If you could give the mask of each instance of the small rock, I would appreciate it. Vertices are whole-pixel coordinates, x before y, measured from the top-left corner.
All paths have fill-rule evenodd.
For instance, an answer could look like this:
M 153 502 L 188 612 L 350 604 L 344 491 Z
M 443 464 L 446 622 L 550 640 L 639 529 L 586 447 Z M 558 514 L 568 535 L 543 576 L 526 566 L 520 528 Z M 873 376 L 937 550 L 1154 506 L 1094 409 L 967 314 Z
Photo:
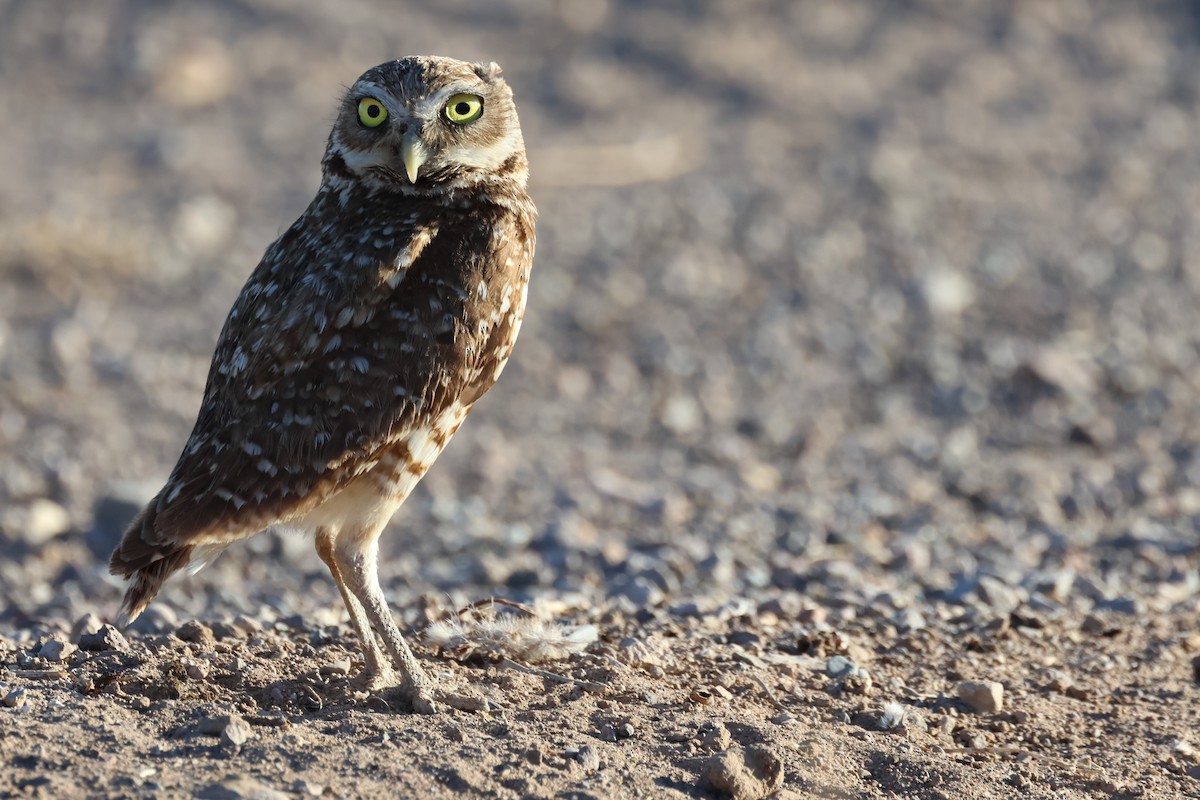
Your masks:
M 207 669 L 204 665 L 196 663 L 188 663 L 184 669 L 190 680 L 201 681 L 206 678 L 208 673 Z
M 712 751 L 723 751 L 729 748 L 732 742 L 731 734 L 721 722 L 709 720 L 701 723 L 696 736 L 702 748 Z
M 3 697 L 3 705 L 10 708 L 18 708 L 24 704 L 28 692 L 23 688 L 13 688 Z
M 631 721 L 627 719 L 622 719 L 608 722 L 603 725 L 600 731 L 600 737 L 603 741 L 614 742 L 632 738 L 636 731 L 635 727 Z
M 320 797 L 324 794 L 326 787 L 322 784 L 302 779 L 294 780 L 290 787 L 292 793 L 304 796 Z
M 201 791 L 197 796 L 201 800 L 289 800 L 290 796 L 286 793 L 275 789 L 261 782 L 248 777 L 236 777 L 212 784 Z
M 324 665 L 320 666 L 320 674 L 328 676 L 343 677 L 348 675 L 351 669 L 351 661 L 348 659 L 339 659 Z
M 999 682 L 991 681 L 980 682 L 964 681 L 958 687 L 958 696 L 969 708 L 978 713 L 994 713 L 1003 709 L 1003 686 Z
M 920 630 L 925 628 L 927 624 L 925 617 L 916 607 L 908 607 L 897 612 L 893 618 L 893 623 L 901 633 L 905 633 Z
M 72 627 L 70 638 L 71 642 L 78 645 L 82 636 L 86 634 L 93 634 L 97 632 L 102 628 L 103 624 L 102 620 L 94 613 L 89 612 L 80 617 Z
M 121 632 L 111 625 L 106 624 L 94 633 L 87 633 L 80 636 L 79 645 L 81 650 L 92 652 L 99 651 L 113 651 L 126 652 L 130 649 L 127 641 Z
M 756 800 L 770 796 L 783 787 L 784 773 L 782 763 L 772 752 L 759 748 L 733 748 L 714 756 L 706 762 L 701 772 L 700 787 L 724 794 L 736 800 Z
M 600 759 L 599 754 L 595 747 L 591 745 L 583 745 L 572 755 L 586 772 L 592 772 L 599 769 L 600 765 Z
M 661 588 L 646 576 L 638 575 L 631 578 L 627 576 L 620 576 L 614 589 L 610 594 L 615 597 L 624 597 L 637 609 L 655 606 L 662 602 L 665 596 Z
M 71 519 L 68 511 L 56 502 L 45 498 L 37 498 L 28 507 L 24 528 L 25 540 L 28 544 L 35 546 L 44 544 L 55 537 L 67 532 L 71 527 Z
M 1008 615 L 1021 604 L 1022 598 L 1018 591 L 1004 582 L 994 577 L 985 575 L 979 578 L 977 592 L 981 599 L 989 605 L 1000 615 Z
M 224 725 L 221 730 L 220 737 L 222 746 L 239 747 L 252 737 L 253 732 L 248 722 L 241 716 L 237 714 L 232 714 L 227 717 Z
M 219 640 L 242 638 L 242 632 L 234 625 L 228 621 L 217 621 L 210 624 L 210 629 L 214 637 Z
M 741 630 L 733 632 L 729 635 L 728 640 L 730 644 L 748 648 L 758 648 L 761 644 L 761 639 L 759 635 L 752 631 Z
M 1094 603 L 1093 610 L 1098 612 L 1109 611 L 1117 614 L 1133 616 L 1145 614 L 1145 602 L 1133 597 L 1118 597 L 1110 599 L 1099 600 Z
M 79 649 L 76 645 L 68 643 L 56 638 L 52 638 L 45 642 L 41 647 L 38 653 L 39 656 L 49 662 L 56 663 L 60 663 L 66 661 L 72 654 Z
M 202 645 L 204 647 L 210 647 L 215 641 L 213 632 L 209 627 L 198 621 L 194 620 L 189 620 L 175 629 L 174 633 L 176 637 L 183 641 Z
M 826 660 L 825 671 L 830 677 L 837 678 L 841 678 L 850 676 L 856 673 L 859 668 L 854 662 L 849 659 L 839 655 L 835 655 Z

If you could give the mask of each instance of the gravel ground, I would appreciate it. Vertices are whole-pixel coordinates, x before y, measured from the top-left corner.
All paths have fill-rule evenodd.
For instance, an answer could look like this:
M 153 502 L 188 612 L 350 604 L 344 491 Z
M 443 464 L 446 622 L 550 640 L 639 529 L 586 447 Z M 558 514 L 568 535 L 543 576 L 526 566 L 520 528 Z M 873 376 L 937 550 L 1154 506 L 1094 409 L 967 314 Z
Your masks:
M 402 785 L 414 796 L 553 797 L 791 796 L 796 797 L 1200 797 L 1196 621 L 1200 580 L 1200 157 L 1200 17 L 1193 3 L 974 0 L 693 2 L 456 0 L 412 8 L 382 1 L 0 1 L 0 500 L 0 779 L 0 796 L 368 796 Z M 541 220 L 529 310 L 514 360 L 385 535 L 384 584 L 402 620 L 416 628 L 482 597 L 505 597 L 600 634 L 586 653 L 539 666 L 423 647 L 430 668 L 477 694 L 481 706 L 423 723 L 346 687 L 355 650 L 336 590 L 308 541 L 267 533 L 228 552 L 200 576 L 173 581 L 129 640 L 69 645 L 115 613 L 121 590 L 103 566 L 133 511 L 161 485 L 193 422 L 222 318 L 263 249 L 304 208 L 319 179 L 319 159 L 338 92 L 370 64 L 421 51 L 500 62 L 519 102 Z

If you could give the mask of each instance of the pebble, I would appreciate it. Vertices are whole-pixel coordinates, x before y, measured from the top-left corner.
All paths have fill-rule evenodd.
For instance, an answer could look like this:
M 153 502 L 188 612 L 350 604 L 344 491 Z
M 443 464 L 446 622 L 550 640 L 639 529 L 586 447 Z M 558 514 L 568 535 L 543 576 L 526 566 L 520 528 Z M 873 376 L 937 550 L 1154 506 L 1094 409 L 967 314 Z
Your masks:
M 320 797 L 325 793 L 326 785 L 303 779 L 297 779 L 291 784 L 290 789 L 292 793 L 303 796 Z
M 222 746 L 239 747 L 253 736 L 253 731 L 249 723 L 240 714 L 232 714 L 225 717 L 220 729 L 220 738 Z
M 632 738 L 636 731 L 633 721 L 625 719 L 607 722 L 602 726 L 599 733 L 601 740 L 609 742 L 614 742 Z
M 56 502 L 45 498 L 39 498 L 32 501 L 28 507 L 24 526 L 25 540 L 29 545 L 36 547 L 44 544 L 54 538 L 69 531 L 71 527 L 71 520 L 69 512 Z
M 128 642 L 122 633 L 112 625 L 104 624 L 98 631 L 81 635 L 79 641 L 80 650 L 93 652 L 100 651 L 109 651 L 128 652 L 129 648 Z
M 52 638 L 45 642 L 41 647 L 38 653 L 39 657 L 53 663 L 60 663 L 65 661 L 75 652 L 79 649 L 76 645 L 65 642 L 57 638 Z
M 722 751 L 728 749 L 732 742 L 731 734 L 724 724 L 718 721 L 708 720 L 701 723 L 697 732 L 696 738 L 702 748 L 712 751 Z
M 643 608 L 658 605 L 664 599 L 665 595 L 661 588 L 653 581 L 644 575 L 637 575 L 632 577 L 624 576 L 619 576 L 609 596 L 624 597 L 636 608 Z
M 10 690 L 3 698 L 3 705 L 10 708 L 17 708 L 23 705 L 27 696 L 27 689 L 17 687 Z
M 78 619 L 72 627 L 70 635 L 70 641 L 78 645 L 82 636 L 86 634 L 94 634 L 101 630 L 103 623 L 101 619 L 94 613 L 88 612 Z
M 980 682 L 964 681 L 958 685 L 957 693 L 960 700 L 977 713 L 992 713 L 1001 711 L 1003 707 L 1003 686 L 999 682 L 991 681 Z
M 1022 601 L 1022 597 L 1017 590 L 996 578 L 985 575 L 980 578 L 977 587 L 977 592 L 982 600 L 992 607 L 998 614 L 1007 615 L 1017 608 Z
M 207 648 L 212 646 L 215 640 L 213 632 L 207 625 L 195 620 L 189 620 L 175 629 L 174 635 L 182 641 L 199 644 L 203 647 Z
M 585 745 L 575 750 L 567 753 L 577 761 L 586 772 L 594 772 L 600 768 L 600 759 L 599 754 L 595 747 L 591 745 Z
M 291 795 L 252 778 L 242 776 L 229 778 L 222 781 L 211 784 L 202 790 L 197 796 L 200 800 L 290 800 Z
M 351 661 L 348 659 L 341 659 L 325 664 L 320 667 L 320 674 L 328 676 L 341 677 L 347 676 L 350 672 L 351 668 Z
M 770 751 L 760 748 L 746 748 L 734 747 L 712 757 L 702 766 L 699 784 L 700 790 L 709 790 L 729 797 L 733 800 L 757 800 L 771 796 L 782 788 L 784 780 L 784 770 L 781 761 Z
M 242 637 L 242 633 L 233 623 L 223 620 L 211 622 L 209 626 L 214 638 L 218 640 L 237 639 Z

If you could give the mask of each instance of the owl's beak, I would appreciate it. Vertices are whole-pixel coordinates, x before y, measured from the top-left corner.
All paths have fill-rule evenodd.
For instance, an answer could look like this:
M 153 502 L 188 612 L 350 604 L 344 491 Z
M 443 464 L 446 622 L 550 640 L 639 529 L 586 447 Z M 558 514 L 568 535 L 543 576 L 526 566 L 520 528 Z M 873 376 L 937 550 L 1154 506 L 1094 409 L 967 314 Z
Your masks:
M 412 183 L 416 183 L 421 166 L 427 161 L 428 154 L 414 127 L 403 135 L 401 146 L 401 155 L 407 175 Z

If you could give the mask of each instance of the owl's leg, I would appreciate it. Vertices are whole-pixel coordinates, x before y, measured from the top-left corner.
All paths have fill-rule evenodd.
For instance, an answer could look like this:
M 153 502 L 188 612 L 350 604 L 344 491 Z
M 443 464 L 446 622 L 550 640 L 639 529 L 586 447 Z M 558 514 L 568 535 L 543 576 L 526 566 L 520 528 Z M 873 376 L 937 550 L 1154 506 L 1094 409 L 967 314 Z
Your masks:
M 353 680 L 367 689 L 377 689 L 389 684 L 391 670 L 382 657 L 379 645 L 363 607 L 353 593 L 349 591 L 335 557 L 335 547 L 336 533 L 328 528 L 318 528 L 316 535 L 316 548 L 318 555 L 329 569 L 337 585 L 349 614 L 355 632 L 361 643 L 365 665 L 361 673 Z
M 377 531 L 372 535 L 359 537 L 342 535 L 337 539 L 334 556 L 348 588 L 360 601 L 367 617 L 379 634 L 399 674 L 403 691 L 409 696 L 414 712 L 425 714 L 435 713 L 437 709 L 433 699 L 432 686 L 395 622 L 378 580 L 377 567 Z

